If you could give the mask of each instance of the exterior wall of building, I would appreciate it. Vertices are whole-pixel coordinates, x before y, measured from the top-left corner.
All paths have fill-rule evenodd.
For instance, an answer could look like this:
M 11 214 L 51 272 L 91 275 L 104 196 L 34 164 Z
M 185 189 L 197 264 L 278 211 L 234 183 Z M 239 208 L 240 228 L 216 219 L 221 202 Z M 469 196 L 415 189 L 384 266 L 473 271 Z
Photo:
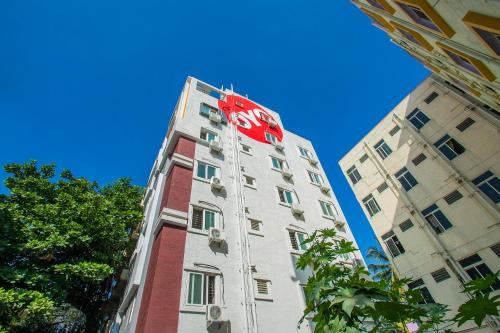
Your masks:
M 500 2 L 490 0 L 480 1 L 458 0 L 352 0 L 354 4 L 370 17 L 374 25 L 385 31 L 392 40 L 429 69 L 462 90 L 477 98 L 491 109 L 500 110 L 500 70 L 499 55 L 473 30 L 474 26 L 500 35 Z M 403 9 L 400 5 L 411 5 L 422 10 L 430 19 L 434 20 L 442 31 L 436 31 L 428 28 L 412 19 Z M 449 53 L 450 50 L 474 65 L 481 70 L 477 74 L 465 68 L 453 60 Z M 500 46 L 500 42 L 495 42 Z
M 399 275 L 422 280 L 436 302 L 449 305 L 453 314 L 467 299 L 465 295 L 460 293 L 462 281 L 470 280 L 470 276 L 459 261 L 478 253 L 485 264 L 495 273 L 500 267 L 500 259 L 491 247 L 499 244 L 500 236 L 499 223 L 499 202 L 495 203 L 472 183 L 474 179 L 488 170 L 496 176 L 500 175 L 500 144 L 499 123 L 482 110 L 448 88 L 439 77 L 428 78 L 406 97 L 371 131 L 350 151 L 340 160 L 340 165 L 381 244 L 390 257 Z M 438 234 L 432 228 L 422 212 L 432 204 L 436 205 L 453 226 Z M 445 135 L 449 135 L 465 148 L 464 152 L 450 160 L 433 145 Z M 395 175 L 405 167 L 419 184 L 406 191 Z M 417 108 L 430 119 L 419 130 L 407 119 L 408 115 Z M 384 236 L 391 232 L 395 234 L 404 249 L 404 254 L 392 253 Z M 377 152 L 374 147 L 383 139 L 392 152 L 384 160 Z M 371 194 L 381 210 L 371 215 L 363 202 Z M 442 268 L 446 269 L 450 277 L 438 283 L 431 274 Z M 347 172 L 353 167 L 358 171 L 361 178 L 354 184 Z M 469 117 L 475 122 L 462 131 L 456 127 Z M 459 199 L 454 202 L 446 196 L 455 191 L 460 192 Z M 428 97 L 433 93 L 438 94 L 430 103 Z M 413 225 L 406 229 L 407 224 L 400 225 L 407 220 Z M 414 161 L 420 155 L 420 163 Z
M 311 163 L 309 158 L 301 157 L 299 146 L 308 150 L 313 157 L 317 158 L 311 142 L 283 129 L 282 149 L 249 137 L 225 116 L 224 123 L 217 124 L 199 113 L 202 103 L 217 109 L 235 95 L 230 90 L 222 91 L 189 77 L 174 111 L 167 135 L 153 167 L 144 200 L 145 218 L 137 247 L 132 258 L 129 281 L 117 320 L 120 332 L 157 332 L 161 326 L 164 332 L 301 332 L 309 332 L 311 328 L 307 321 L 297 330 L 297 325 L 305 305 L 302 286 L 307 280 L 307 272 L 295 270 L 295 263 L 300 251 L 292 248 L 289 230 L 305 233 L 328 227 L 337 229 L 339 236 L 354 241 L 341 209 L 320 163 Z M 206 305 L 188 305 L 190 273 L 199 273 L 215 276 L 215 303 L 223 307 L 223 311 L 229 322 L 207 328 Z M 206 209 L 219 213 L 215 224 L 225 232 L 225 242 L 221 244 L 209 243 L 208 231 L 198 229 L 194 224 L 194 210 Z M 209 181 L 198 176 L 197 170 L 200 163 L 211 164 L 220 170 L 217 174 L 225 188 L 220 191 L 212 189 Z M 304 212 L 302 216 L 293 215 L 290 205 L 280 203 L 277 186 L 294 192 Z M 207 141 L 200 138 L 201 130 L 217 134 L 222 140 L 223 151 L 215 154 Z M 272 166 L 271 155 L 285 160 L 293 176 L 288 180 Z M 324 194 L 319 185 L 311 183 L 307 170 L 313 171 L 321 176 L 329 192 Z M 335 211 L 333 218 L 323 215 L 319 200 L 330 203 Z M 277 128 L 283 128 L 279 115 L 271 110 L 258 105 L 277 122 Z M 268 294 L 259 292 L 256 280 L 261 280 L 268 289 Z M 260 230 L 253 230 L 249 220 L 260 221 Z M 245 184 L 244 180 L 246 176 L 254 178 L 254 185 Z M 178 248 L 184 235 L 185 243 L 181 254 Z M 358 252 L 351 262 L 363 260 Z M 261 122 L 250 121 L 255 126 L 263 126 Z M 192 175 L 187 186 L 185 174 Z M 190 140 L 195 142 L 194 148 L 189 144 Z M 215 92 L 222 97 L 211 97 Z M 177 276 L 182 278 L 177 286 Z

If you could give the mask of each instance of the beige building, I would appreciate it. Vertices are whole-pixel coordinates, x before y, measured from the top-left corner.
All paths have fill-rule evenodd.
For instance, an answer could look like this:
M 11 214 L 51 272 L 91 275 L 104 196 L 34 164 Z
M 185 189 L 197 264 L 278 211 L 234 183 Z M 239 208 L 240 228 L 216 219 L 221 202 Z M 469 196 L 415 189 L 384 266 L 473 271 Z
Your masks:
M 496 0 L 351 0 L 355 5 L 370 18 L 373 24 L 387 33 L 393 42 L 401 47 L 430 70 L 469 94 L 479 99 L 483 108 L 500 110 L 500 74 L 500 1 Z
M 462 282 L 500 270 L 500 179 L 500 146 L 499 119 L 446 83 L 439 76 L 431 75 L 407 96 L 340 161 L 340 165 L 382 246 L 389 256 L 399 276 L 409 277 L 415 280 L 408 287 L 421 289 L 425 302 L 436 302 L 449 305 L 454 316 L 457 307 L 468 299 L 462 292 Z M 471 331 L 480 332 L 494 332 L 493 326 Z M 472 326 L 463 326 L 456 331 L 468 331 Z M 495 288 L 500 289 L 500 282 Z

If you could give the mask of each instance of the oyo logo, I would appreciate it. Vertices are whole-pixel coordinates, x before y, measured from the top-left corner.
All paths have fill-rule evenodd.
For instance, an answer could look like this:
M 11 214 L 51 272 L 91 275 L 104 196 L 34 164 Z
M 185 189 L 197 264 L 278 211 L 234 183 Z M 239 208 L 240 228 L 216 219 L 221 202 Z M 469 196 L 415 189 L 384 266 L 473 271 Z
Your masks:
M 265 143 L 269 143 L 266 139 L 265 132 L 269 133 L 276 137 L 277 141 L 281 142 L 283 137 L 283 133 L 278 123 L 270 114 L 255 103 L 247 99 L 240 96 L 230 95 L 226 95 L 226 101 L 220 100 L 217 102 L 219 107 L 226 115 L 229 121 L 236 125 L 238 131 L 255 140 Z

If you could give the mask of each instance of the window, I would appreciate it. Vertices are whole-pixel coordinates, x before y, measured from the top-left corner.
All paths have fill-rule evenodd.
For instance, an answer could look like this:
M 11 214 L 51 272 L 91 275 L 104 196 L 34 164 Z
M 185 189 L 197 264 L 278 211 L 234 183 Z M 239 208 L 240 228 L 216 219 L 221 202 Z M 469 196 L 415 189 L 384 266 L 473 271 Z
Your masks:
M 431 273 L 431 275 L 437 283 L 441 282 L 450 278 L 451 277 L 450 275 L 444 267 Z
M 497 243 L 497 244 L 490 246 L 491 250 L 499 257 L 500 257 L 500 243 Z
M 396 257 L 406 252 L 404 248 L 397 237 L 392 230 L 381 237 L 384 242 L 389 250 L 392 256 Z
M 214 107 L 208 105 L 204 103 L 201 103 L 200 108 L 200 114 L 206 117 L 207 117 L 211 114 L 209 113 L 212 112 L 219 113 L 218 109 Z
M 490 171 L 486 171 L 471 182 L 475 185 L 487 196 L 496 204 L 496 203 L 500 202 L 500 180 Z
M 382 184 L 377 187 L 377 191 L 380 193 L 381 193 L 387 189 L 388 188 L 388 184 L 385 182 L 382 183 Z
M 426 0 L 395 0 L 396 4 L 416 23 L 422 27 L 426 29 L 444 36 L 448 37 L 452 37 L 455 33 L 451 28 L 433 8 L 428 4 Z
M 347 170 L 347 174 L 351 181 L 354 186 L 361 178 L 362 178 L 355 166 L 353 166 Z
M 443 199 L 450 205 L 462 198 L 464 196 L 457 190 L 454 191 L 446 195 Z
M 459 155 L 460 155 L 465 152 L 465 148 L 454 139 L 449 136 L 450 135 L 446 135 L 443 137 L 434 144 L 449 160 L 452 160 Z
M 283 160 L 273 156 L 271 156 L 272 167 L 275 169 L 280 170 L 280 171 L 284 169 L 283 168 L 287 166 L 287 163 Z
M 222 94 L 208 86 L 200 82 L 197 82 L 196 89 L 197 90 L 201 92 L 211 96 L 218 99 L 221 99 Z
M 382 17 L 382 16 L 362 8 L 359 9 L 366 14 L 371 21 L 373 25 L 374 25 L 383 30 L 387 32 L 392 32 L 394 31 L 394 27 Z
M 319 185 L 323 184 L 323 180 L 321 176 L 321 175 L 318 174 L 308 170 L 308 172 L 307 170 L 311 182 L 315 184 Z
M 500 32 L 498 22 L 498 18 L 477 13 L 469 11 L 463 18 L 464 23 L 471 29 L 485 46 L 496 56 L 500 56 Z
M 459 261 L 460 265 L 461 265 L 472 280 L 484 277 L 488 275 L 493 275 L 493 273 L 487 265 L 483 262 L 481 257 L 477 253 L 471 256 L 463 259 Z M 495 284 L 491 286 L 492 291 L 500 289 L 500 282 L 497 280 Z
M 408 219 L 404 221 L 399 225 L 402 232 L 405 232 L 415 225 L 413 223 L 410 219 Z
M 412 161 L 415 166 L 419 165 L 422 162 L 427 158 L 425 154 L 421 153 L 422 154 L 417 155 Z
M 374 195 L 370 194 L 362 200 L 364 205 L 368 212 L 371 217 L 373 216 L 380 211 L 382 210 L 373 196 Z
M 215 276 L 201 273 L 190 272 L 189 275 L 189 280 L 187 300 L 187 304 L 192 305 L 198 305 L 215 304 Z
M 406 118 L 412 123 L 415 128 L 419 130 L 430 120 L 422 111 L 417 108 L 416 108 L 409 114 L 408 114 Z
M 405 190 L 406 191 L 408 191 L 418 184 L 416 180 L 408 170 L 405 166 L 395 174 L 395 176 Z
M 363 154 L 365 155 L 361 156 L 360 160 L 359 158 L 360 163 L 363 163 L 369 158 L 367 154 Z
M 295 203 L 295 194 L 291 191 L 280 188 L 278 188 L 278 191 L 280 202 L 287 204 L 292 204 L 294 201 Z
M 310 156 L 310 152 L 306 149 L 302 147 L 298 146 L 299 150 L 300 156 L 307 158 L 311 157 Z
M 436 233 L 439 234 L 452 227 L 451 223 L 446 217 L 439 209 L 439 207 L 435 204 L 434 204 L 422 211 L 422 213 L 429 224 Z
M 276 136 L 268 132 L 265 132 L 265 138 L 268 143 L 276 144 L 277 143 L 277 139 Z
M 373 146 L 382 159 L 384 159 L 392 153 L 392 151 L 388 145 L 387 145 L 383 139 Z
M 418 279 L 414 281 L 409 283 L 408 284 L 409 289 L 416 290 L 420 290 L 422 298 L 421 302 L 418 303 L 423 304 L 428 304 L 435 303 L 435 302 L 430 292 L 426 286 L 425 285 L 422 279 Z
M 256 231 L 260 232 L 262 228 L 262 222 L 254 219 L 249 219 L 249 222 L 250 228 L 252 231 Z
M 390 13 L 390 14 L 394 14 L 395 10 L 390 6 L 386 0 L 367 0 L 371 5 L 375 7 L 386 11 Z
M 399 132 L 400 128 L 398 125 L 395 125 L 389 132 L 390 135 L 393 136 L 398 132 Z
M 200 136 L 201 139 L 206 141 L 209 142 L 210 142 L 216 139 L 217 138 L 217 134 L 214 133 L 204 129 L 201 129 Z
M 432 92 L 431 94 L 424 99 L 424 101 L 426 104 L 430 104 L 433 100 L 439 96 L 439 94 L 435 92 Z
M 257 294 L 262 295 L 269 295 L 269 281 L 260 279 L 255 279 Z
M 197 207 L 194 207 L 193 210 L 192 222 L 191 227 L 195 229 L 204 230 L 208 230 L 218 225 L 218 218 L 219 216 L 217 212 L 210 210 Z
M 252 152 L 251 147 L 247 145 L 243 144 L 241 144 L 241 150 L 246 153 L 251 154 Z
M 245 175 L 243 176 L 244 180 L 246 186 L 247 185 L 251 187 L 255 187 L 256 180 L 255 179 L 255 178 Z
M 334 210 L 335 212 L 336 210 L 332 203 L 325 202 L 323 201 L 319 201 L 322 211 L 323 215 L 326 216 L 334 218 L 335 216 Z
M 476 122 L 472 119 L 473 118 L 467 117 L 466 119 L 456 126 L 456 128 L 462 132 L 463 132 L 473 124 Z
M 432 51 L 433 49 L 432 45 L 419 33 L 405 26 L 392 21 L 389 23 L 391 24 L 409 41 L 427 50 L 428 51 Z
M 307 234 L 290 230 L 288 230 L 289 236 L 291 243 L 291 247 L 296 251 L 303 251 L 307 250 L 307 245 L 302 243 L 307 239 Z
M 471 73 L 486 79 L 489 81 L 495 81 L 496 77 L 494 75 L 484 64 L 484 63 L 477 59 L 453 48 L 439 42 L 435 43 L 441 47 L 441 48 L 455 64 Z
M 218 168 L 214 166 L 202 162 L 198 162 L 197 173 L 197 177 L 209 180 L 214 177 L 215 177 L 218 172 Z

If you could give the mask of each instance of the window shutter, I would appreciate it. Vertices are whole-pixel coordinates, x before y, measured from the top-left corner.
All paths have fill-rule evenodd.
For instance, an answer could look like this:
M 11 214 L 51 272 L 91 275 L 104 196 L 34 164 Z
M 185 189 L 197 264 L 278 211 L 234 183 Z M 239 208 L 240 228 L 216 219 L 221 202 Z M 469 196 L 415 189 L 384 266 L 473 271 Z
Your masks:
M 499 257 L 500 257 L 500 243 L 498 243 L 490 247 L 493 252 Z
M 407 231 L 409 229 L 414 225 L 410 219 L 409 219 L 405 221 L 400 224 L 400 227 L 403 232 Z
M 264 280 L 257 279 L 256 281 L 257 287 L 257 291 L 259 294 L 263 294 L 266 295 L 269 293 L 268 286 L 268 282 Z
M 476 122 L 472 119 L 473 118 L 468 117 L 458 125 L 455 127 L 462 132 L 463 132 L 469 127 Z
M 250 220 L 250 225 L 252 230 L 259 231 L 260 231 L 260 222 L 256 220 Z
M 422 153 L 421 153 L 412 160 L 413 164 L 416 166 L 422 162 L 428 157 Z
M 438 93 L 434 92 L 432 92 L 429 96 L 424 99 L 424 101 L 426 104 L 430 104 L 437 96 L 438 98 Z
M 446 269 L 444 268 L 442 268 L 438 270 L 431 273 L 432 276 L 437 283 L 438 283 L 450 278 L 450 276 Z
M 382 184 L 377 187 L 377 191 L 380 193 L 381 193 L 388 188 L 388 184 L 385 182 L 382 183 Z
M 397 125 L 395 125 L 389 132 L 390 135 L 393 136 L 400 130 L 400 127 Z
M 193 210 L 192 223 L 192 228 L 199 229 L 201 230 L 202 228 L 203 216 L 203 212 L 202 210 L 198 208 L 194 208 Z
M 215 276 L 210 275 L 208 276 L 207 277 L 207 304 L 215 304 Z
M 450 205 L 462 198 L 463 196 L 459 191 L 455 190 L 444 197 L 444 200 Z
M 292 247 L 294 250 L 298 251 L 299 249 L 298 243 L 295 234 L 295 232 L 290 230 L 289 233 L 289 235 Z
M 366 162 L 365 161 L 369 158 L 367 154 L 365 154 L 359 159 L 360 163 Z

